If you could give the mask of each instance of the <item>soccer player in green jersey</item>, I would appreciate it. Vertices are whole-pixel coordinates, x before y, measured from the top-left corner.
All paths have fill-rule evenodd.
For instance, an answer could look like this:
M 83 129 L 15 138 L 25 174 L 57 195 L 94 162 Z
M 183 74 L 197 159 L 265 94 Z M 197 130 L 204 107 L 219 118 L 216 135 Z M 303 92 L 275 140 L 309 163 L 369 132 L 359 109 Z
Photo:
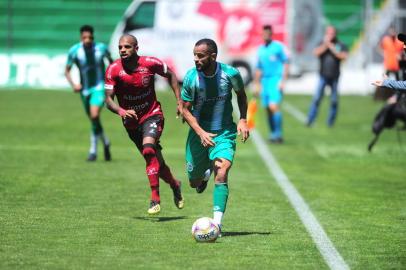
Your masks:
M 229 192 L 228 183 L 228 174 L 232 164 L 236 146 L 236 135 L 241 135 L 243 143 L 249 138 L 249 130 L 246 119 L 247 111 L 247 99 L 242 78 L 239 72 L 236 68 L 216 61 L 217 53 L 217 45 L 212 39 L 201 39 L 196 43 L 193 51 L 195 67 L 188 71 L 184 79 L 181 96 L 184 103 L 183 110 L 183 117 L 191 128 L 189 132 L 186 144 L 186 162 L 187 172 L 191 187 L 195 188 L 198 193 L 204 192 L 211 174 L 214 171 L 213 213 L 215 222 L 221 227 L 223 215 L 225 211 Z M 236 93 L 240 114 L 240 118 L 237 125 L 233 122 L 232 89 Z
M 113 61 L 106 45 L 98 42 L 94 42 L 93 27 L 88 25 L 83 25 L 80 29 L 80 37 L 81 41 L 71 47 L 68 54 L 68 58 L 65 70 L 65 76 L 75 92 L 80 94 L 85 110 L 91 122 L 92 129 L 91 136 L 91 144 L 87 161 L 95 161 L 97 158 L 97 143 L 98 139 L 102 140 L 104 147 L 104 156 L 106 161 L 111 161 L 110 144 L 108 139 L 104 134 L 102 125 L 100 119 L 100 113 L 105 101 L 104 79 L 105 67 L 104 61 L 105 57 L 111 64 Z M 80 84 L 76 84 L 72 79 L 70 72 L 74 63 L 78 67 L 80 74 Z

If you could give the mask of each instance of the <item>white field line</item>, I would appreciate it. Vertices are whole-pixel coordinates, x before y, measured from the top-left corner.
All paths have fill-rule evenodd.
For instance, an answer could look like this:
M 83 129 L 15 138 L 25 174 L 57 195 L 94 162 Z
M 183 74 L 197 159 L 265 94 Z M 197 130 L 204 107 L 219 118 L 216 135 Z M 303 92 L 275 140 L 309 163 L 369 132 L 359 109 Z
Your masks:
M 338 252 L 307 204 L 295 187 L 290 181 L 276 160 L 266 144 L 260 135 L 256 130 L 251 130 L 251 137 L 262 159 L 267 166 L 270 173 L 274 177 L 296 212 L 299 216 L 306 229 L 312 238 L 325 261 L 330 268 L 335 270 L 350 269 L 349 267 Z
M 284 101 L 282 104 L 282 108 L 286 111 L 296 119 L 300 122 L 304 124 L 307 123 L 307 116 L 302 112 L 295 107 L 289 103 Z
M 288 199 L 290 203 L 298 215 L 306 229 L 310 235 L 330 269 L 335 270 L 349 270 L 350 268 L 336 249 L 333 244 L 316 218 L 303 198 L 292 183 L 290 181 L 280 166 L 267 145 L 259 133 L 254 129 L 250 131 L 250 135 L 257 150 L 268 169 L 270 173 L 274 178 Z M 294 107 L 290 106 L 292 112 L 299 117 L 298 121 L 306 121 L 306 116 Z M 233 100 L 233 106 L 236 118 L 239 118 L 239 110 L 237 110 L 238 106 L 235 97 Z

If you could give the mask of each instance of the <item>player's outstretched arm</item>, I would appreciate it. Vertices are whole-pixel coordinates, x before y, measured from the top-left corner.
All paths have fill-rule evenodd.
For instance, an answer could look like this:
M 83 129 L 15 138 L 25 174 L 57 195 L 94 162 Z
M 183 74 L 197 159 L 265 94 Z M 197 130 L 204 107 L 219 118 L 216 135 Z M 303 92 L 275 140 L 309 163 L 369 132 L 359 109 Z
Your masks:
M 406 91 L 406 81 L 398 81 L 390 79 L 385 79 L 381 84 L 381 86 L 396 90 Z
M 247 123 L 247 106 L 248 108 L 247 101 L 247 97 L 245 92 L 244 89 L 240 90 L 241 91 L 236 92 L 237 97 L 237 101 L 240 113 L 240 119 L 238 123 L 237 128 L 238 135 L 242 135 L 241 140 L 244 142 L 248 139 L 249 135 L 249 129 Z
M 215 144 L 212 139 L 212 138 L 216 136 L 218 134 L 215 134 L 207 132 L 201 128 L 197 120 L 192 114 L 190 110 L 192 106 L 190 102 L 183 101 L 183 117 L 184 119 L 188 124 L 196 133 L 199 136 L 201 140 L 201 144 L 205 147 L 212 146 L 216 145 Z

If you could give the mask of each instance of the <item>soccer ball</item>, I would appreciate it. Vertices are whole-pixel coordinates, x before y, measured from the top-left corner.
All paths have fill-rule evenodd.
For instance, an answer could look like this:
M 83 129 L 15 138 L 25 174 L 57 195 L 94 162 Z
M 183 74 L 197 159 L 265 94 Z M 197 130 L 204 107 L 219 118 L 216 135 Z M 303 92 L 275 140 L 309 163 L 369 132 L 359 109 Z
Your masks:
M 198 219 L 194 222 L 194 223 L 192 227 L 192 234 L 194 238 L 197 242 L 215 242 L 218 237 L 220 233 L 219 227 L 214 223 L 213 219 L 212 219 L 208 217 L 203 217 Z

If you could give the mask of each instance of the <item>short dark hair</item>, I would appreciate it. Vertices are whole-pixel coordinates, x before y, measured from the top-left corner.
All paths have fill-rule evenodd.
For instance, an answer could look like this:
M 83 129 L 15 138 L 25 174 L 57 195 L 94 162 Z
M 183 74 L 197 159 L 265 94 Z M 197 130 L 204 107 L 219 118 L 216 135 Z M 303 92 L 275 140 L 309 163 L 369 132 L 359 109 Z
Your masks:
M 133 40 L 134 45 L 138 45 L 138 41 L 136 37 L 133 35 L 126 33 L 127 34 L 123 34 L 120 38 L 120 40 L 124 38 L 129 38 Z
M 263 31 L 264 30 L 272 31 L 272 25 L 266 24 L 268 25 L 264 25 L 263 27 Z
M 80 32 L 81 33 L 86 32 L 90 32 L 92 35 L 94 31 L 94 28 L 90 25 L 83 25 L 82 27 L 81 25 Z
M 218 51 L 217 46 L 214 40 L 207 38 L 203 38 L 196 42 L 195 47 L 200 45 L 205 44 L 207 45 L 208 49 L 211 53 L 216 53 L 217 55 Z

